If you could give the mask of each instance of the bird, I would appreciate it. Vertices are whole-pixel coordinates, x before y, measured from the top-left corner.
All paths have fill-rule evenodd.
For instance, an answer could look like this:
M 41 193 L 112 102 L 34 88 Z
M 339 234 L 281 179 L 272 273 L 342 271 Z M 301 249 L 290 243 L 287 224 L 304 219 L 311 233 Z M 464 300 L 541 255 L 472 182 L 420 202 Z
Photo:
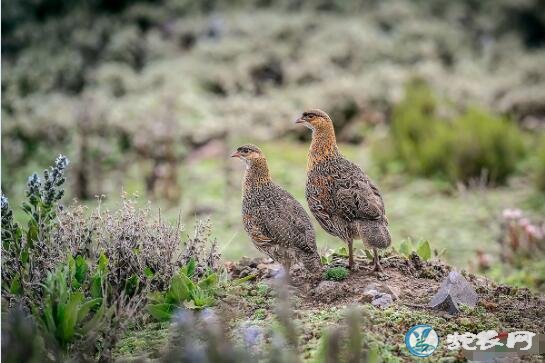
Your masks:
M 296 121 L 297 124 L 302 124 L 312 130 L 312 139 L 308 155 L 306 188 L 305 193 L 309 208 L 321 227 L 330 234 L 339 238 L 348 244 L 349 256 L 349 266 L 351 270 L 355 269 L 353 250 L 353 239 L 361 239 L 374 253 L 373 259 L 374 271 L 382 271 L 377 250 L 388 247 L 391 243 L 391 238 L 383 200 L 381 194 L 376 186 L 361 168 L 347 159 L 341 154 L 337 145 L 333 123 L 329 115 L 324 111 L 317 109 L 312 109 L 304 112 Z
M 321 271 L 321 263 L 316 244 L 315 232 L 310 217 L 299 202 L 288 192 L 272 181 L 268 166 L 267 160 L 263 153 L 256 145 L 246 144 L 237 148 L 231 156 L 236 157 L 243 160 L 246 166 L 242 189 L 242 219 L 244 228 L 256 248 L 283 266 L 285 272 L 289 280 L 290 267 L 300 261 L 311 276 L 317 276 Z

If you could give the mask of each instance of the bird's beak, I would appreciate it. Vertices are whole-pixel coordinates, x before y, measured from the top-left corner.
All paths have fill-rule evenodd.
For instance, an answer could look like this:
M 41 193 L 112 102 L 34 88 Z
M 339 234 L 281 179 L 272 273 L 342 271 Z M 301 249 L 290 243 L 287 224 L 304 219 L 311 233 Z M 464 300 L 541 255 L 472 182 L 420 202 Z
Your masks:
M 237 151 L 235 151 L 231 156 L 231 157 L 235 157 L 239 158 L 241 156 L 239 152 Z
M 295 124 L 301 124 L 307 122 L 301 117 L 297 119 L 296 118 Z

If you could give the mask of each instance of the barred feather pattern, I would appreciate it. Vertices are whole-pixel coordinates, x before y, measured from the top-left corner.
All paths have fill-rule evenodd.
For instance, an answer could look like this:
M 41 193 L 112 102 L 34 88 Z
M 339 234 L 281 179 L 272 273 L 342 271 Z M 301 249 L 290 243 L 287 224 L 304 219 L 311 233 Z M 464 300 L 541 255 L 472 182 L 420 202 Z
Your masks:
M 315 273 L 321 269 L 320 259 L 317 250 L 314 229 L 307 213 L 298 201 L 290 194 L 272 181 L 270 179 L 265 159 L 250 160 L 247 169 L 243 188 L 242 217 L 244 227 L 257 249 L 264 253 L 274 260 L 286 266 L 301 262 L 308 271 Z
M 306 197 L 310 210 L 319 223 L 327 232 L 344 240 L 361 239 L 370 247 L 385 248 L 391 244 L 391 238 L 388 228 L 388 222 L 382 197 L 378 189 L 369 178 L 359 167 L 342 156 L 336 146 L 332 125 L 331 130 L 315 136 L 318 141 L 314 142 L 309 153 L 309 167 L 307 171 Z M 315 147 L 318 143 L 333 145 L 329 148 Z

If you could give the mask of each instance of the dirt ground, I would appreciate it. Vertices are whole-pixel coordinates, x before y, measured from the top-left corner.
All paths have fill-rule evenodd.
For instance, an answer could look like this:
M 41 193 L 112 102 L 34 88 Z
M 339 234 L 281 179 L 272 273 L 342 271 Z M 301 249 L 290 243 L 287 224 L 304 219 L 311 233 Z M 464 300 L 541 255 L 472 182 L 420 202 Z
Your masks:
M 414 253 L 409 259 L 397 256 L 390 256 L 382 259 L 383 272 L 377 275 L 369 272 L 370 262 L 364 258 L 358 258 L 359 270 L 352 272 L 344 281 L 326 281 L 322 278 L 312 278 L 303 271 L 298 269 L 292 270 L 289 290 L 295 298 L 294 304 L 304 335 L 319 339 L 324 326 L 332 323 L 331 319 L 309 323 L 316 316 L 351 306 L 362 306 L 370 319 L 365 324 L 364 329 L 370 339 L 379 341 L 395 360 L 404 361 L 412 361 L 414 357 L 410 356 L 403 342 L 404 335 L 411 326 L 420 323 L 432 325 L 442 339 L 452 332 L 468 332 L 477 333 L 484 330 L 508 331 L 525 330 L 545 334 L 545 296 L 536 294 L 527 289 L 521 289 L 498 284 L 483 277 L 459 271 L 473 286 L 478 295 L 478 302 L 476 308 L 462 307 L 460 314 L 452 315 L 445 311 L 428 308 L 428 304 L 452 268 L 441 261 L 424 262 Z M 230 264 L 228 268 L 234 278 L 256 277 L 250 280 L 257 284 L 263 283 L 274 285 L 281 274 L 280 267 L 268 259 L 243 259 L 238 263 Z M 373 306 L 365 292 L 371 288 L 390 294 L 394 301 L 388 306 Z M 444 343 L 433 355 L 432 362 L 441 357 L 453 361 L 464 360 L 460 352 L 448 351 Z M 247 317 L 252 317 L 253 311 L 251 306 L 237 306 L 239 313 L 244 310 Z M 338 255 L 331 265 L 346 265 L 346 258 Z M 543 361 L 543 356 L 523 357 L 523 361 Z M 304 357 L 311 357 L 311 352 Z

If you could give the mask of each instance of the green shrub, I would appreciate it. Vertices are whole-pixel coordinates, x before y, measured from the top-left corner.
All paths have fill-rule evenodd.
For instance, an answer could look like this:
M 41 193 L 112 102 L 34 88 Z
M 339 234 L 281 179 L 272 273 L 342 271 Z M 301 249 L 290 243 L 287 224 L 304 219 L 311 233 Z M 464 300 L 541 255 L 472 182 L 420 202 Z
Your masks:
M 433 255 L 431 247 L 429 241 L 425 240 L 420 240 L 415 243 L 409 238 L 403 241 L 395 248 L 399 254 L 408 258 L 414 253 L 424 261 L 427 261 L 431 259 Z M 438 252 L 440 253 L 435 252 L 435 256 L 441 255 L 444 251 Z
M 43 258 L 48 245 L 51 229 L 54 227 L 58 204 L 64 193 L 63 185 L 65 181 L 64 174 L 69 161 L 65 156 L 59 155 L 53 167 L 44 170 L 42 179 L 35 173 L 28 178 L 26 194 L 27 200 L 23 202 L 21 206 L 23 210 L 29 217 L 25 227 L 14 221 L 8 199 L 2 194 L 2 291 L 11 294 L 22 296 L 25 289 L 33 290 L 26 293 L 33 294 L 40 289 L 39 280 L 47 272 L 52 261 Z
M 218 279 L 218 274 L 209 272 L 199 279 L 196 274 L 196 264 L 194 260 L 190 260 L 188 264 L 180 269 L 180 271 L 171 279 L 169 288 L 165 293 L 157 292 L 150 294 L 149 298 L 148 311 L 153 318 L 159 321 L 167 321 L 171 319 L 173 313 L 180 307 L 193 308 L 199 310 L 209 306 L 213 305 Z
M 65 348 L 71 343 L 80 335 L 89 334 L 91 330 L 97 327 L 104 316 L 105 308 L 97 309 L 102 306 L 102 297 L 86 297 L 83 291 L 75 287 L 84 282 L 86 276 L 82 274 L 78 275 L 74 265 L 69 265 L 60 266 L 53 272 L 48 275 L 44 285 L 44 300 L 40 302 L 41 308 L 37 305 L 34 310 L 34 314 L 39 317 L 44 329 L 53 336 L 61 347 Z M 77 281 L 77 285 L 72 283 Z
M 403 170 L 414 175 L 429 177 L 440 177 L 453 183 L 460 182 L 466 183 L 477 178 L 482 178 L 491 183 L 504 183 L 509 175 L 515 171 L 516 165 L 524 153 L 523 136 L 516 126 L 507 119 L 495 116 L 476 108 L 470 108 L 460 115 L 450 120 L 439 117 L 438 104 L 429 87 L 421 81 L 412 81 L 407 87 L 405 99 L 394 108 L 390 134 L 387 146 L 381 145 L 375 148 L 374 153 L 379 164 L 384 168 L 400 165 Z
M 328 280 L 340 281 L 345 279 L 349 276 L 349 272 L 345 267 L 339 266 L 337 267 L 333 267 L 326 270 L 325 274 L 325 278 Z
M 59 204 L 64 192 L 64 174 L 69 160 L 61 155 L 52 167 L 44 171 L 42 179 L 35 173 L 28 179 L 26 198 L 21 207 L 27 215 L 26 221 L 16 221 L 7 197 L 1 197 L 2 227 L 2 298 L 6 305 L 19 307 L 36 322 L 48 355 L 57 351 L 74 355 L 91 356 L 106 359 L 117 340 L 129 325 L 144 317 L 144 307 L 151 291 L 162 291 L 169 288 L 164 298 L 165 304 L 201 309 L 214 303 L 214 293 L 221 267 L 215 241 L 210 244 L 210 223 L 200 221 L 196 224 L 194 236 L 182 239 L 182 224 L 171 225 L 160 218 L 152 218 L 150 209 L 137 208 L 135 200 L 123 198 L 122 206 L 115 211 L 104 210 L 99 206 L 91 212 L 79 204 L 65 209 Z M 10 331 L 18 327 L 10 327 L 5 331 Z

